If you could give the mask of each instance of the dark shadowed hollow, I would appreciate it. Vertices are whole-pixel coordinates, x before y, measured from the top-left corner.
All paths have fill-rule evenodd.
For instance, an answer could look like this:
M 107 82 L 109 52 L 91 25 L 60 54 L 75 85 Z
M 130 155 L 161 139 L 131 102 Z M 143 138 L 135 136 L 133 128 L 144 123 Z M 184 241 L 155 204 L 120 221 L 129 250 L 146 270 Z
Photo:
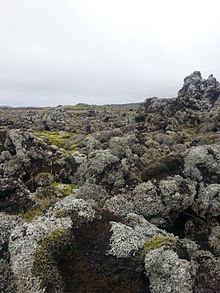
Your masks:
M 149 293 L 149 281 L 144 272 L 144 265 L 141 260 L 134 257 L 128 258 L 117 258 L 106 254 L 109 248 L 109 242 L 111 235 L 111 228 L 110 221 L 115 221 L 116 217 L 107 212 L 103 212 L 102 219 L 97 219 L 90 223 L 82 223 L 73 228 L 69 233 L 54 235 L 55 237 L 50 238 L 43 241 L 37 252 L 33 270 L 34 274 L 42 279 L 42 284 L 46 289 L 47 293 L 61 292 L 84 293 L 84 292 L 117 293 L 123 292 L 128 293 Z

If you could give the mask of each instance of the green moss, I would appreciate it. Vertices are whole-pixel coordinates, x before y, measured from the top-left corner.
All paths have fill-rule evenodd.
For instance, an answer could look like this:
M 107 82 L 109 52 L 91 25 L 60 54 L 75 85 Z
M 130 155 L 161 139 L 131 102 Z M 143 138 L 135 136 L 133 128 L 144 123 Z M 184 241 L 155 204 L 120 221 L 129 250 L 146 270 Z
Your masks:
M 69 233 L 65 231 L 59 229 L 55 229 L 43 240 L 39 244 L 35 254 L 35 258 L 32 270 L 33 275 L 37 277 L 41 280 L 42 286 L 44 288 L 46 288 L 46 292 L 55 292 L 59 293 L 64 292 L 64 286 L 63 281 L 58 268 L 57 263 L 66 256 L 68 257 L 68 252 L 70 251 L 71 243 L 71 237 Z
M 59 218 L 63 218 L 67 215 L 66 214 L 64 210 L 58 210 L 54 212 L 54 217 Z
M 57 228 L 58 229 L 54 229 L 47 237 L 46 240 L 49 241 L 53 241 L 57 239 L 57 237 L 60 237 L 62 235 L 63 231 L 62 230 Z
M 32 222 L 34 218 L 38 217 L 43 215 L 46 210 L 58 200 L 61 198 L 71 195 L 75 193 L 76 185 L 72 184 L 64 184 L 57 182 L 53 182 L 51 185 L 43 189 L 40 194 L 38 194 L 35 198 L 36 205 L 25 211 L 20 212 L 19 215 L 20 216 L 27 222 Z
M 26 185 L 30 187 L 32 186 L 33 188 L 34 183 L 36 183 L 40 181 L 42 179 L 50 179 L 48 180 L 53 181 L 53 174 L 52 176 L 51 172 L 40 172 L 34 176 L 32 176 L 29 180 L 25 182 Z
M 134 177 L 137 182 L 138 183 L 142 183 L 143 182 L 142 179 L 142 173 L 141 172 L 137 174 L 136 173 Z
M 50 189 L 54 192 L 58 193 L 62 196 L 67 196 L 71 195 L 75 193 L 76 185 L 72 184 L 65 184 L 57 182 L 53 182 L 50 187 Z
M 57 200 L 56 199 L 68 196 L 74 194 L 77 187 L 73 184 L 65 184 L 58 182 L 52 182 L 51 185 L 46 187 L 42 190 L 40 195 L 38 195 L 38 199 L 42 204 L 42 201 L 46 200 L 47 198 L 52 200 L 53 199 Z
M 76 144 L 72 144 L 69 149 L 69 151 L 77 151 L 78 149 L 78 145 Z
M 36 131 L 35 130 L 34 135 L 39 138 L 41 137 L 45 137 L 48 140 L 49 144 L 59 146 L 57 147 L 63 148 L 66 143 L 67 143 L 70 138 L 78 134 L 74 133 L 68 132 L 62 132 L 44 131 Z
M 19 215 L 27 222 L 29 223 L 33 221 L 33 219 L 42 215 L 43 213 L 42 208 L 40 207 L 35 207 L 37 208 L 33 208 L 25 212 L 21 212 Z
M 140 253 L 140 257 L 142 260 L 145 256 L 150 250 L 157 249 L 163 246 L 172 246 L 176 244 L 176 238 L 171 236 L 166 236 L 161 234 L 156 236 L 155 236 L 146 240 L 144 244 L 143 248 Z
M 33 178 L 36 180 L 38 180 L 43 177 L 48 177 L 52 176 L 50 172 L 40 172 Z

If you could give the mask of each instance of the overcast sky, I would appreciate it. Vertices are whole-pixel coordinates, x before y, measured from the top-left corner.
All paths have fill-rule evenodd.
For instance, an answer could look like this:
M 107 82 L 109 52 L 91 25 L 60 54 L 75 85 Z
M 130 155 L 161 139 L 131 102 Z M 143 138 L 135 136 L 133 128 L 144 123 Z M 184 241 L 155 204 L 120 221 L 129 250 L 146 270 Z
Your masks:
M 175 96 L 182 85 L 183 78 L 195 70 L 200 70 L 205 78 L 212 72 L 220 81 L 220 0 L 150 0 L 4 0 L 0 0 L 0 105 L 30 105 L 42 106 L 49 105 L 84 103 L 123 103 L 141 101 L 150 96 L 169 97 Z

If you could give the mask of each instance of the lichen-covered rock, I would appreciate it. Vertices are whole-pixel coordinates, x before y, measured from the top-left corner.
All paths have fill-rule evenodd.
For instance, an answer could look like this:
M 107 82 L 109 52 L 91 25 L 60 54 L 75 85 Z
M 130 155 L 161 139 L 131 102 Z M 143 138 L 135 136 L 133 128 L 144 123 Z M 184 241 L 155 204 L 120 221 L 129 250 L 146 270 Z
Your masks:
M 211 232 L 209 236 L 209 244 L 214 250 L 217 254 L 218 255 L 220 255 L 220 226 L 218 225 L 216 226 L 215 226 L 211 228 Z
M 77 216 L 87 221 L 94 219 L 95 213 L 91 207 L 85 202 L 79 199 L 74 199 L 74 197 L 66 197 L 55 205 L 53 208 L 49 209 L 46 214 L 35 219 L 30 223 L 23 223 L 15 227 L 12 231 L 10 236 L 9 247 L 11 258 L 11 265 L 18 292 L 31 292 L 35 293 L 40 292 L 45 292 L 42 288 L 40 280 L 32 275 L 32 271 L 34 260 L 34 255 L 38 246 L 38 243 L 45 238 L 52 232 L 56 230 L 66 231 L 72 227 L 72 220 L 68 216 L 68 212 L 74 213 Z M 56 211 L 62 211 L 67 213 L 67 216 L 57 216 Z
M 207 146 L 201 146 L 190 148 L 190 149 L 186 151 L 184 161 L 184 175 L 191 178 L 192 180 L 201 181 L 202 181 L 207 184 L 214 183 L 219 183 L 220 179 L 220 146 L 218 145 L 209 145 Z
M 169 293 L 193 293 L 193 280 L 191 274 L 191 268 L 190 264 L 187 260 L 181 259 L 178 256 L 175 252 L 169 249 L 161 248 L 151 250 L 146 254 L 145 259 L 145 267 L 146 273 L 149 277 L 150 281 L 150 285 L 152 293 L 162 293 L 160 292 Z
M 116 215 L 121 216 L 125 216 L 130 213 L 134 212 L 134 204 L 132 200 L 128 197 L 129 196 L 124 194 L 121 194 L 114 196 L 106 200 L 104 205 L 102 209 L 107 210 Z
M 111 138 L 116 136 L 117 137 L 123 137 L 123 132 L 119 129 L 116 128 L 116 129 L 101 131 L 94 134 L 94 138 L 101 142 L 101 143 L 108 142 Z
M 119 162 L 119 158 L 113 155 L 108 151 L 110 150 L 106 150 L 102 151 L 97 151 L 90 154 L 89 159 L 89 160 L 80 166 L 79 171 L 79 172 L 82 171 L 82 175 L 84 176 L 85 180 L 89 180 L 96 179 L 95 176 L 101 175 L 105 172 L 108 167 L 110 168 Z
M 20 179 L 17 180 L 12 178 L 6 177 L 1 177 L 1 174 L 0 176 L 0 211 L 15 212 L 24 209 L 33 204 L 33 202 L 30 197 L 30 193 L 29 191 L 24 184 Z
M 178 175 L 174 176 L 169 179 L 165 180 L 161 180 L 159 185 L 161 194 L 161 197 L 166 207 L 169 207 L 170 212 L 174 213 L 176 210 L 179 214 L 179 212 L 186 209 L 192 205 L 194 201 L 195 196 L 197 192 L 196 189 L 196 183 L 189 179 L 185 179 Z
M 178 98 L 184 100 L 185 105 L 187 106 L 200 108 L 203 107 L 209 107 L 210 103 L 212 105 L 218 98 L 220 94 L 220 85 L 218 81 L 212 76 L 214 75 L 210 75 L 207 80 L 203 79 L 200 72 L 195 70 L 192 74 L 184 78 L 184 84 L 182 88 L 179 92 L 178 94 Z
M 182 88 L 179 92 L 177 98 L 165 99 L 154 98 L 146 99 L 139 111 L 137 118 L 142 115 L 143 118 L 141 122 L 145 128 L 151 131 L 158 130 L 171 130 L 171 131 L 179 129 L 183 126 L 190 127 L 199 127 L 204 118 L 203 112 L 207 114 L 212 108 L 214 104 L 220 95 L 220 86 L 218 81 L 211 75 L 207 79 L 203 79 L 199 71 L 195 71 L 184 79 L 184 84 Z
M 201 184 L 199 189 L 198 194 L 193 206 L 194 211 L 199 215 L 204 218 L 208 218 L 217 217 L 220 215 L 220 184 L 211 184 L 206 187 L 205 188 L 203 184 Z
M 6 214 L 2 213 L 0 213 L 0 292 L 11 293 L 17 292 L 15 291 L 15 287 L 13 281 L 13 275 L 11 269 L 10 259 L 10 255 L 8 249 L 8 245 L 10 234 L 12 230 L 20 221 L 18 217 L 16 216 L 10 216 Z
M 112 137 L 109 141 L 108 146 L 109 144 L 109 148 L 112 154 L 120 158 L 121 160 L 123 157 L 127 157 L 129 156 L 129 152 L 131 152 L 131 148 L 134 153 L 141 153 L 141 146 L 136 143 L 138 142 L 138 141 L 134 134 L 129 136 L 124 136 L 120 137 L 116 136 L 117 137 Z M 139 150 L 138 147 L 138 145 L 139 146 Z
M 219 258 L 213 256 L 210 252 L 201 250 L 203 251 L 198 251 L 191 261 L 193 270 L 197 271 L 196 272 L 194 284 L 194 291 L 192 292 L 199 293 L 208 293 L 219 292 L 220 290 L 220 262 Z
M 189 179 L 185 179 L 178 175 L 166 179 L 154 184 L 150 181 L 140 184 L 133 190 L 131 199 L 133 203 L 135 213 L 142 215 L 153 223 L 157 225 L 163 225 L 167 222 L 172 222 L 178 215 L 182 211 L 189 207 L 193 204 L 196 193 L 196 183 Z
M 136 254 L 139 249 L 143 248 L 145 242 L 147 238 L 160 234 L 163 235 L 167 235 L 167 233 L 162 230 L 158 229 L 158 228 L 147 221 L 143 217 L 130 213 L 132 214 L 128 214 L 126 219 L 127 225 L 121 223 L 115 222 L 111 222 L 112 227 L 111 229 L 112 235 L 110 241 L 110 248 L 108 253 L 115 256 L 119 258 L 125 258 Z
M 92 204 L 98 206 L 103 206 L 103 205 L 107 198 L 111 197 L 110 196 L 104 188 L 100 185 L 85 183 L 86 184 L 82 185 L 76 193 L 76 198 L 80 198 L 90 202 Z
M 72 214 L 74 213 L 75 217 L 83 218 L 84 219 L 88 222 L 88 221 L 92 221 L 95 217 L 96 215 L 95 211 L 89 203 L 82 199 L 76 199 L 75 196 L 69 196 L 58 202 L 53 206 L 51 207 L 47 213 L 47 215 L 54 215 L 59 217 L 61 216 L 63 212 L 63 216 L 67 215 Z
M 163 218 L 167 215 L 169 211 L 169 207 L 166 207 L 163 202 L 158 189 L 151 181 L 147 181 L 149 182 L 139 184 L 134 190 L 132 200 L 134 205 L 134 209 L 137 214 L 140 214 L 147 218 L 159 217 Z
M 38 218 L 31 223 L 25 223 L 16 227 L 15 228 L 10 235 L 9 248 L 11 259 L 11 268 L 13 273 L 15 284 L 16 284 L 17 292 L 21 293 L 26 292 L 45 292 L 41 288 L 40 281 L 32 275 L 32 270 L 34 259 L 34 254 L 37 248 L 39 241 L 43 239 L 51 232 L 56 229 L 66 230 L 71 227 L 72 223 L 70 219 L 66 218 L 61 219 L 53 217 L 49 218 L 44 216 Z
M 91 153 L 86 161 L 81 164 L 77 171 L 79 179 L 80 184 L 87 182 L 94 184 L 102 184 L 111 190 L 113 188 L 118 189 L 122 188 L 125 184 L 124 175 L 123 169 L 120 168 L 120 159 L 117 157 L 111 154 L 109 150 L 103 150 L 101 151 L 96 151 Z

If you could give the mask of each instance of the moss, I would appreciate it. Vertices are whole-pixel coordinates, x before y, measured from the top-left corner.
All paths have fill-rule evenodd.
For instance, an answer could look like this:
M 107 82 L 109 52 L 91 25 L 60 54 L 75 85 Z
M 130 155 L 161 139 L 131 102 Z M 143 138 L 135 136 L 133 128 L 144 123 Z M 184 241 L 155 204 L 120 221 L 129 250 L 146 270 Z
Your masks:
M 43 177 L 48 177 L 52 176 L 50 172 L 40 172 L 32 179 L 37 180 L 38 180 L 42 178 Z
M 143 248 L 140 253 L 139 256 L 140 259 L 143 259 L 145 256 L 150 250 L 157 249 L 163 246 L 172 246 L 176 244 L 176 238 L 171 236 L 165 236 L 161 234 L 156 236 L 155 236 L 146 240 L 144 244 Z
M 52 182 L 50 185 L 41 190 L 41 191 L 36 200 L 40 203 L 44 204 L 44 200 L 46 203 L 49 199 L 53 201 L 58 199 L 59 198 L 65 197 L 71 195 L 75 193 L 76 185 L 72 184 L 65 184 L 58 182 Z
M 47 237 L 46 240 L 50 242 L 50 241 L 54 241 L 55 240 L 62 235 L 63 231 L 62 230 L 57 228 L 58 229 L 54 229 Z
M 41 279 L 42 288 L 46 288 L 46 292 L 51 292 L 55 293 L 55 292 L 59 293 L 64 292 L 64 286 L 63 282 L 62 277 L 59 270 L 57 266 L 57 262 L 62 261 L 63 258 L 67 257 L 70 250 L 71 242 L 71 237 L 68 231 L 64 231 L 59 229 L 55 229 L 43 240 L 40 242 L 35 254 L 35 258 L 32 270 L 33 275 Z
M 54 213 L 54 217 L 59 218 L 64 218 L 66 216 L 66 212 L 63 210 L 56 210 Z
M 33 208 L 25 212 L 21 212 L 19 215 L 27 222 L 29 223 L 33 221 L 33 219 L 42 215 L 43 213 L 42 208 L 40 207 L 35 207 L 37 208 Z
M 30 190 L 32 192 L 36 191 L 37 187 L 39 187 L 39 182 L 42 180 L 46 182 L 44 183 L 48 183 L 48 184 L 54 180 L 53 176 L 51 172 L 41 172 L 37 173 L 34 177 L 33 175 L 29 180 L 25 182 L 26 185 Z
M 74 133 L 68 132 L 62 132 L 44 131 L 36 131 L 35 130 L 34 135 L 39 138 L 41 137 L 45 137 L 48 140 L 49 144 L 59 146 L 57 147 L 63 148 L 66 143 L 67 143 L 70 138 L 78 134 Z
M 63 197 L 71 195 L 75 193 L 76 185 L 72 184 L 65 184 L 57 182 L 53 182 L 49 188 L 52 192 L 59 193 L 60 196 L 65 196 Z
M 134 175 L 134 177 L 137 182 L 138 183 L 142 183 L 143 182 L 142 179 L 142 173 L 141 172 L 139 173 Z
M 44 213 L 46 209 L 56 202 L 58 199 L 74 194 L 76 187 L 74 184 L 64 184 L 56 182 L 53 182 L 51 185 L 43 189 L 40 194 L 39 193 L 37 197 L 35 197 L 36 206 L 32 207 L 26 211 L 18 213 L 25 221 L 30 222 L 35 218 L 40 216 Z
M 78 150 L 78 145 L 76 144 L 72 144 L 69 149 L 69 151 L 74 151 L 74 152 Z

